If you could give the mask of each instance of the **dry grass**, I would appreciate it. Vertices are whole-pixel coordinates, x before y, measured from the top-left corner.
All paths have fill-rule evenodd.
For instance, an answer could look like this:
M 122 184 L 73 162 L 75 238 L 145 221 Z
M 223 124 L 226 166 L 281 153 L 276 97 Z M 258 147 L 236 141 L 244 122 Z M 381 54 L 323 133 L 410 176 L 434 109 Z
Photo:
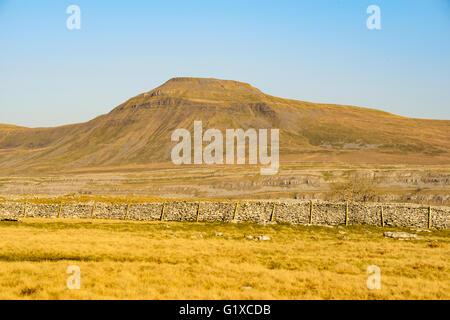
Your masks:
M 25 223 L 0 222 L 0 298 L 5 299 L 268 299 L 450 299 L 450 279 L 448 259 L 450 255 L 450 234 L 448 230 L 420 234 L 434 242 L 416 241 L 400 241 L 383 238 L 382 229 L 366 226 L 337 227 L 333 228 L 283 225 L 227 224 L 218 223 L 146 222 L 91 220 L 24 219 Z M 381 268 L 382 288 L 378 291 L 368 290 L 366 286 L 368 265 L 376 265 Z M 67 290 L 66 285 L 68 265 L 78 265 L 81 269 L 82 290 Z M 245 239 L 244 234 L 268 234 L 273 240 L 259 242 Z M 215 232 L 222 232 L 224 236 L 215 236 Z

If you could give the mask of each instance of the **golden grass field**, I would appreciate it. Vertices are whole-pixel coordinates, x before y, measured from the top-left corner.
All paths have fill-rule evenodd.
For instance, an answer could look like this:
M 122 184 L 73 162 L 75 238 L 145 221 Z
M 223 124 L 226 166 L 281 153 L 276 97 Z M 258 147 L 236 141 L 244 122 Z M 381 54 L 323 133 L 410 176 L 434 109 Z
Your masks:
M 19 222 L 0 222 L 0 299 L 450 299 L 450 230 L 419 232 L 420 236 L 433 241 L 402 241 L 384 238 L 383 232 L 389 230 L 411 231 L 407 229 L 363 226 L 335 227 L 275 225 L 175 222 L 152 222 L 29 218 Z M 65 271 L 70 264 L 81 267 L 81 290 L 68 290 L 65 284 L 69 275 Z M 369 290 L 366 285 L 368 275 L 366 270 L 371 264 L 381 267 L 381 290 Z M 244 234 L 271 236 L 271 241 L 255 241 L 244 238 Z M 222 232 L 223 236 L 216 236 L 216 232 Z

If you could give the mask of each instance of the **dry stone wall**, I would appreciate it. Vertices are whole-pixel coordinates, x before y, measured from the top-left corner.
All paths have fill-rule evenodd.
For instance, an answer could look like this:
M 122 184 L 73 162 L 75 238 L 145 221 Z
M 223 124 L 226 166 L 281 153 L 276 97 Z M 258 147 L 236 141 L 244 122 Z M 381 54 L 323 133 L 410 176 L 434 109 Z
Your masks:
M 406 204 L 350 203 L 318 201 L 313 202 L 297 200 L 276 201 L 278 202 L 266 201 L 214 202 L 176 201 L 143 203 L 115 204 L 103 202 L 68 202 L 51 204 L 8 202 L 0 202 L 0 218 L 40 217 L 49 218 L 90 218 L 113 219 L 150 220 L 182 221 L 229 222 L 233 220 L 258 223 L 273 221 L 296 224 L 323 224 L 327 225 L 346 224 L 377 225 L 410 227 L 427 228 L 430 223 L 432 228 L 445 229 L 450 228 L 450 207 L 432 207 L 416 204 Z

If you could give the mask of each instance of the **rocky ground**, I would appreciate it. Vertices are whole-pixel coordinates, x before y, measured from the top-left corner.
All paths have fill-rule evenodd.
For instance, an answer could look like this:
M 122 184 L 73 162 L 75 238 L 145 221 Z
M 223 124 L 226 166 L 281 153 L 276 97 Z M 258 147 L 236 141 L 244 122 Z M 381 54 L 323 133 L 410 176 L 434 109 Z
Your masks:
M 4 176 L 0 178 L 0 195 L 11 199 L 27 195 L 55 196 L 73 194 L 112 195 L 143 195 L 182 198 L 249 199 L 297 199 L 344 200 L 348 198 L 361 198 L 355 200 L 365 200 L 385 202 L 408 202 L 437 205 L 450 205 L 450 166 L 427 167 L 383 166 L 362 166 L 292 163 L 285 163 L 277 176 L 260 176 L 258 167 L 193 167 L 178 169 L 163 166 L 150 168 L 132 167 L 121 171 L 100 169 L 84 171 L 71 171 L 63 175 L 23 176 Z M 357 188 L 365 190 L 348 190 Z M 351 186 L 356 182 L 359 186 Z

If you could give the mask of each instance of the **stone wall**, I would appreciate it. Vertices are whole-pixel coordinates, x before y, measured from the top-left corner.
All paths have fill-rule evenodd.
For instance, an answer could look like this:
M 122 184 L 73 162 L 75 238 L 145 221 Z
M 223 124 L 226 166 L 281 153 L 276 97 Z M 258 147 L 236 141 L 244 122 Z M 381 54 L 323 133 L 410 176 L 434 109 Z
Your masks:
M 382 226 L 381 213 L 383 209 L 383 221 L 385 226 L 395 226 L 427 228 L 429 219 L 429 207 L 417 204 L 406 204 L 350 203 L 318 201 L 312 202 L 299 200 L 273 201 L 249 201 L 231 202 L 213 202 L 177 201 L 142 203 L 116 204 L 101 202 L 69 202 L 50 204 L 22 203 L 18 202 L 0 202 L 0 218 L 32 217 L 59 218 L 92 218 L 111 219 L 156 220 L 177 221 L 200 221 L 211 222 L 215 221 L 228 222 L 233 220 L 259 223 L 272 221 L 299 224 L 345 224 L 347 219 L 348 224 L 373 225 Z M 450 225 L 450 207 L 431 207 L 431 228 L 448 229 Z

